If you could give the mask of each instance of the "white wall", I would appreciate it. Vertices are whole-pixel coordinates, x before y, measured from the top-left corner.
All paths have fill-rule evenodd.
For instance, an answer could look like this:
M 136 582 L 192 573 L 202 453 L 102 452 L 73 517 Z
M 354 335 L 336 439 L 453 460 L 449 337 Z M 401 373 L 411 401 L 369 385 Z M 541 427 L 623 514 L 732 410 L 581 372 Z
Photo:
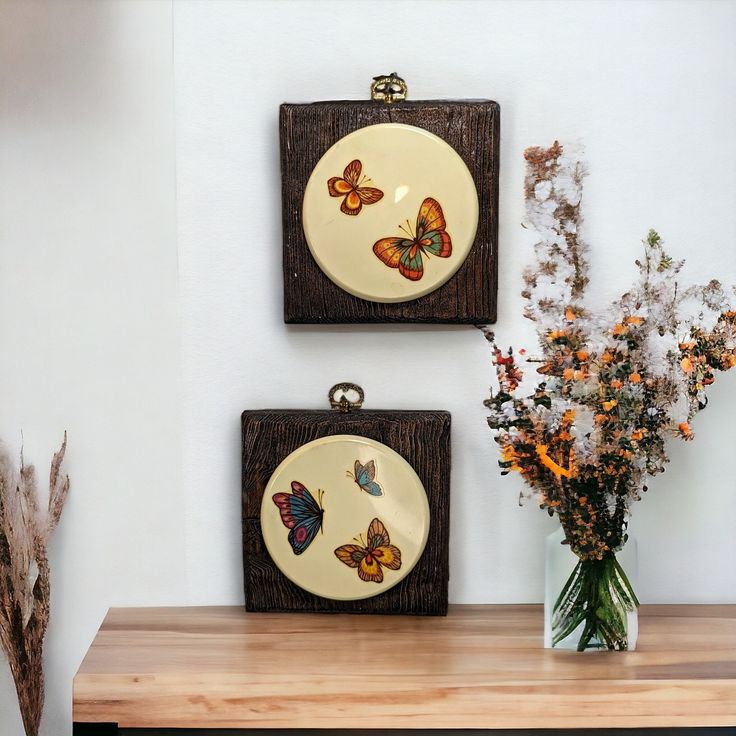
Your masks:
M 53 622 L 48 638 L 49 694 L 45 736 L 64 733 L 69 716 L 69 680 L 108 604 L 241 603 L 239 414 L 243 408 L 324 406 L 324 391 L 338 379 L 363 384 L 372 408 L 445 408 L 453 412 L 452 601 L 541 601 L 543 538 L 555 525 L 534 507 L 517 508 L 518 478 L 500 479 L 482 404 L 492 374 L 486 347 L 478 331 L 459 327 L 287 327 L 282 323 L 281 250 L 277 112 L 279 102 L 366 97 L 371 76 L 396 69 L 408 80 L 411 98 L 492 97 L 502 108 L 499 338 L 533 348 L 534 333 L 521 317 L 521 269 L 529 260 L 533 235 L 521 229 L 524 147 L 579 138 L 586 144 L 591 170 L 585 197 L 587 237 L 593 247 L 593 280 L 604 304 L 631 283 L 640 240 L 651 226 L 658 228 L 674 255 L 689 257 L 687 277 L 736 282 L 735 137 L 736 50 L 732 42 L 736 3 L 496 3 L 178 2 L 172 6 L 165 2 L 1 4 L 2 144 L 0 215 L 0 331 L 5 346 L 0 394 L 0 435 L 15 445 L 22 426 L 28 456 L 44 466 L 65 426 L 69 428 L 73 494 L 52 549 L 55 587 Z M 696 420 L 696 442 L 671 446 L 673 461 L 635 512 L 634 531 L 640 539 L 640 595 L 644 601 L 736 601 L 736 571 L 733 566 L 736 483 L 727 461 L 736 439 L 733 417 L 736 375 L 725 375 L 713 389 L 711 406 Z M 0 733 L 20 734 L 7 681 L 0 679 Z M 380 378 L 389 368 L 405 377 L 391 387 Z
M 366 97 L 371 76 L 396 69 L 407 79 L 411 98 L 492 97 L 502 109 L 499 338 L 533 348 L 532 325 L 521 318 L 521 269 L 530 260 L 533 235 L 521 228 L 524 147 L 579 138 L 586 144 L 591 170 L 586 192 L 587 236 L 593 247 L 593 280 L 604 304 L 631 283 L 642 237 L 656 225 L 675 256 L 690 256 L 688 277 L 736 282 L 735 137 L 736 52 L 733 42 L 735 3 L 414 3 L 377 2 L 359 6 L 339 2 L 267 3 L 186 3 L 174 4 L 179 215 L 184 365 L 184 474 L 187 497 L 187 567 L 192 601 L 229 603 L 241 601 L 239 506 L 239 412 L 248 407 L 323 407 L 325 390 L 338 379 L 356 381 L 365 388 L 369 407 L 449 408 L 453 416 L 451 598 L 458 602 L 536 601 L 542 598 L 542 539 L 555 524 L 533 506 L 518 509 L 519 478 L 500 479 L 482 404 L 492 375 L 482 335 L 472 328 L 285 326 L 282 321 L 281 248 L 277 112 L 279 102 Z M 736 440 L 730 409 L 736 397 L 736 375 L 727 375 L 713 393 L 717 400 L 697 419 L 698 442 L 672 445 L 672 469 L 652 483 L 650 495 L 635 511 L 634 532 L 641 536 L 641 594 L 643 601 L 736 600 L 736 569 L 722 560 L 735 552 L 736 485 L 723 457 Z M 403 377 L 392 385 L 384 380 L 388 370 Z
M 66 466 L 73 482 L 65 511 L 52 543 L 52 616 L 47 638 L 47 703 L 43 736 L 60 736 L 71 731 L 71 679 L 109 605 L 184 603 L 185 587 L 181 445 L 180 341 L 177 276 L 171 6 L 165 3 L 13 2 L 0 5 L 0 352 L 0 436 L 15 453 L 24 432 L 26 460 L 36 462 L 42 480 L 65 429 L 70 433 Z M 22 729 L 9 673 L 0 654 L 0 735 L 20 736 Z

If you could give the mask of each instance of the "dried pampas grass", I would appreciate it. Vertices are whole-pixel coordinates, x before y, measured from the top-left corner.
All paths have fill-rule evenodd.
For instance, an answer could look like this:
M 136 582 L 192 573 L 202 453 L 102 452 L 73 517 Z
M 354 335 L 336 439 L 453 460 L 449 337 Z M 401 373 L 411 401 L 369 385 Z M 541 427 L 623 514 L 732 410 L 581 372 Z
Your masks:
M 67 442 L 66 432 L 61 447 L 52 457 L 47 508 L 42 509 L 39 500 L 37 480 L 34 466 L 25 464 L 21 453 L 19 470 L 6 450 L 0 446 L 0 644 L 6 655 L 15 683 L 26 736 L 38 736 L 44 700 L 43 644 L 50 613 L 50 575 L 47 547 L 51 533 L 58 523 L 69 489 L 69 477 L 61 473 Z

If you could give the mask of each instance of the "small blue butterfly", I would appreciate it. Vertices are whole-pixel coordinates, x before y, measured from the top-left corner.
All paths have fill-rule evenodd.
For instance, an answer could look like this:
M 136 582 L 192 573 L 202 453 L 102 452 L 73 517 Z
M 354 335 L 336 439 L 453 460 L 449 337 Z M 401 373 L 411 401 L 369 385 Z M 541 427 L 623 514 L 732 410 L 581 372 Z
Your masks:
M 364 466 L 357 459 L 354 464 L 354 472 L 347 471 L 348 476 L 352 477 L 354 481 L 359 487 L 362 490 L 373 496 L 382 496 L 383 492 L 381 487 L 375 480 L 376 471 L 375 460 L 369 460 Z

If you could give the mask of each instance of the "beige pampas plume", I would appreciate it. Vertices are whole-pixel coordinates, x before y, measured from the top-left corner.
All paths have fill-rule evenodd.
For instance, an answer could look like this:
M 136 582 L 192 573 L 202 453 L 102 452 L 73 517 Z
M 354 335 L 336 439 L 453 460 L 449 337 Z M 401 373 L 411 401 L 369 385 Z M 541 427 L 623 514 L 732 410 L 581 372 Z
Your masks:
M 47 547 L 51 533 L 58 523 L 69 488 L 69 476 L 61 473 L 67 442 L 66 431 L 62 445 L 52 458 L 47 508 L 42 508 L 39 501 L 36 473 L 33 465 L 25 465 L 21 452 L 19 470 L 5 448 L 0 446 L 0 644 L 6 655 L 16 687 L 24 727 L 27 736 L 38 736 L 44 700 L 43 646 L 50 615 L 50 575 Z

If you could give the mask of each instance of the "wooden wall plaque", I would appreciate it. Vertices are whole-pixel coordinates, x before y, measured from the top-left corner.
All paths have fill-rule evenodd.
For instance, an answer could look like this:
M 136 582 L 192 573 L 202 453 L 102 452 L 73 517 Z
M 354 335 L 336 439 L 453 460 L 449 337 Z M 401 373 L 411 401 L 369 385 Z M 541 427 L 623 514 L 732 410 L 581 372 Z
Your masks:
M 280 110 L 283 228 L 284 317 L 285 323 L 389 323 L 393 322 L 483 324 L 496 322 L 500 110 L 498 104 L 489 100 L 457 101 L 399 101 L 388 104 L 370 100 L 322 102 L 307 104 L 283 104 Z M 478 225 L 468 255 L 453 276 L 429 293 L 406 301 L 373 301 L 349 293 L 325 275 L 310 251 L 304 229 L 302 206 L 308 181 L 315 167 L 328 149 L 352 132 L 381 123 L 399 123 L 426 130 L 442 139 L 457 152 L 471 174 L 478 196 Z M 447 230 L 452 233 L 452 224 L 448 217 Z M 371 175 L 367 165 L 361 175 Z M 375 210 L 378 205 L 370 205 L 363 210 Z M 342 175 L 342 165 L 333 175 Z M 386 232 L 378 235 L 387 236 L 400 233 Z M 355 220 L 366 217 L 361 213 Z
M 294 611 L 445 615 L 448 601 L 449 495 L 450 473 L 450 414 L 443 411 L 387 411 L 359 409 L 345 413 L 333 410 L 249 410 L 242 413 L 242 509 L 245 603 L 247 611 Z M 396 451 L 411 465 L 426 490 L 430 519 L 428 538 L 420 558 L 409 574 L 394 586 L 374 597 L 357 600 L 335 600 L 313 595 L 295 584 L 284 575 L 269 554 L 261 530 L 261 505 L 266 487 L 277 468 L 287 456 L 310 441 L 333 435 L 358 435 L 381 443 Z

